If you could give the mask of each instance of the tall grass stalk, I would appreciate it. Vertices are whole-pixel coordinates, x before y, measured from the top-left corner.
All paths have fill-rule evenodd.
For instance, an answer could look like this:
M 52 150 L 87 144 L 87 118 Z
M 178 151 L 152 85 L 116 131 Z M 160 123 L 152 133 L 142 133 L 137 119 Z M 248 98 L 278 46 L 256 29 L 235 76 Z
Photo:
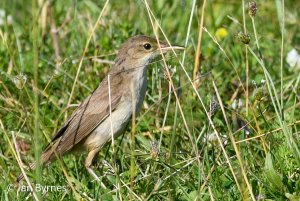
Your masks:
M 39 102 L 39 97 L 38 90 L 34 90 L 34 107 L 33 105 L 34 111 L 34 133 L 33 131 L 34 152 L 36 165 L 35 174 L 35 180 L 36 184 L 41 184 L 42 178 L 41 174 L 42 175 L 40 163 L 41 149 L 41 136 L 42 136 L 40 131 Z M 39 73 L 38 74 L 39 54 L 38 46 L 39 42 L 39 36 L 38 15 L 38 5 L 36 5 L 36 0 L 32 0 L 32 32 L 31 36 L 32 44 L 32 54 L 33 58 L 32 62 L 33 70 L 33 85 L 35 89 L 38 89 Z M 37 192 L 38 197 L 41 198 L 41 192 Z

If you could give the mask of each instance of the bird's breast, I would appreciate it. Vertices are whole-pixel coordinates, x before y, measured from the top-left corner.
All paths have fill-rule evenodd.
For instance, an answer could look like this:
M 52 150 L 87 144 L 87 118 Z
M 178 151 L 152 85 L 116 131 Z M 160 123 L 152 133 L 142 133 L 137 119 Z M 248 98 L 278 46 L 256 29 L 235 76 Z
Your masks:
M 134 105 L 134 106 L 136 114 L 137 116 L 142 106 L 142 104 L 144 100 L 147 88 L 147 78 L 146 71 L 143 72 L 138 75 L 136 75 L 132 80 L 131 85 L 129 90 L 131 94 L 131 100 Z

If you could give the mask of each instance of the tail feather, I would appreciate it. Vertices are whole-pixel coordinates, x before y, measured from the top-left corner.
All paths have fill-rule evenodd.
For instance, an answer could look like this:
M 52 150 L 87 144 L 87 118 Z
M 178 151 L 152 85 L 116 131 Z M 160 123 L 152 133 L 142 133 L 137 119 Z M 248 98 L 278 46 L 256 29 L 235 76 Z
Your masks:
M 49 164 L 50 163 L 56 158 L 55 155 L 55 151 L 59 143 L 59 141 L 58 141 L 52 146 L 49 145 L 46 149 L 42 154 L 40 160 L 41 165 Z M 29 169 L 31 170 L 35 170 L 37 164 L 34 162 L 29 164 Z M 16 181 L 19 183 L 24 177 L 23 173 L 22 173 L 17 177 Z
M 23 173 L 21 173 L 17 178 L 16 180 L 18 184 L 24 177 Z M 36 162 L 34 162 L 30 164 L 29 167 L 30 170 L 34 170 L 36 166 Z

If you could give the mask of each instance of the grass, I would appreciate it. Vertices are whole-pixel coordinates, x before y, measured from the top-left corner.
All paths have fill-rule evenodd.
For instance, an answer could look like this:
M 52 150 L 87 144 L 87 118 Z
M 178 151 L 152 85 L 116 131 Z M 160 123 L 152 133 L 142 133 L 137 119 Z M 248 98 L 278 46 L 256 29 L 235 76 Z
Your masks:
M 300 199 L 299 138 L 300 119 L 299 70 L 291 68 L 285 60 L 287 54 L 293 47 L 299 51 L 299 1 L 258 1 L 256 15 L 252 17 L 248 15 L 248 1 L 148 1 L 144 0 L 128 1 L 70 1 L 23 1 L 0 2 L 0 138 L 0 192 L 1 200 L 45 199 L 50 200 L 258 200 L 288 200 L 295 201 Z M 26 167 L 31 161 L 38 161 L 42 150 L 74 109 L 104 78 L 112 64 L 116 51 L 126 39 L 137 34 L 149 35 L 171 43 L 185 45 L 187 50 L 179 54 L 171 53 L 152 63 L 148 71 L 148 89 L 142 111 L 123 136 L 113 140 L 113 146 L 108 145 L 100 152 L 95 168 L 102 182 L 94 181 L 83 165 L 86 154 L 71 154 L 48 166 L 38 168 L 30 172 Z M 16 186 L 15 179 L 22 170 L 28 174 L 20 186 Z M 251 41 L 246 45 L 247 35 Z

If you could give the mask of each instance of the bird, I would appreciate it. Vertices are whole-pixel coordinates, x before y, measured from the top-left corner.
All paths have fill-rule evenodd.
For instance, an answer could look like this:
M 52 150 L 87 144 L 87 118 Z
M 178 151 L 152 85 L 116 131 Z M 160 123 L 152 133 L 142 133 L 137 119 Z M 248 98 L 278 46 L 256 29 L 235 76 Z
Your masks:
M 137 115 L 141 109 L 147 87 L 147 68 L 151 61 L 158 56 L 171 50 L 182 50 L 185 48 L 177 45 L 172 46 L 167 43 L 159 41 L 155 38 L 143 35 L 138 35 L 130 38 L 122 45 L 117 54 L 114 64 L 107 75 L 98 86 L 74 111 L 53 137 L 51 141 L 41 154 L 40 162 L 42 166 L 49 164 L 55 160 L 57 156 L 61 157 L 75 150 L 86 150 L 87 154 L 84 164 L 90 175 L 99 181 L 99 178 L 94 171 L 92 167 L 93 160 L 105 144 L 112 140 L 112 137 L 116 138 L 126 131 L 127 126 L 131 120 L 133 114 Z M 35 169 L 37 164 L 34 162 L 29 165 L 30 169 Z M 22 173 L 17 177 L 17 182 L 21 181 L 24 176 Z

